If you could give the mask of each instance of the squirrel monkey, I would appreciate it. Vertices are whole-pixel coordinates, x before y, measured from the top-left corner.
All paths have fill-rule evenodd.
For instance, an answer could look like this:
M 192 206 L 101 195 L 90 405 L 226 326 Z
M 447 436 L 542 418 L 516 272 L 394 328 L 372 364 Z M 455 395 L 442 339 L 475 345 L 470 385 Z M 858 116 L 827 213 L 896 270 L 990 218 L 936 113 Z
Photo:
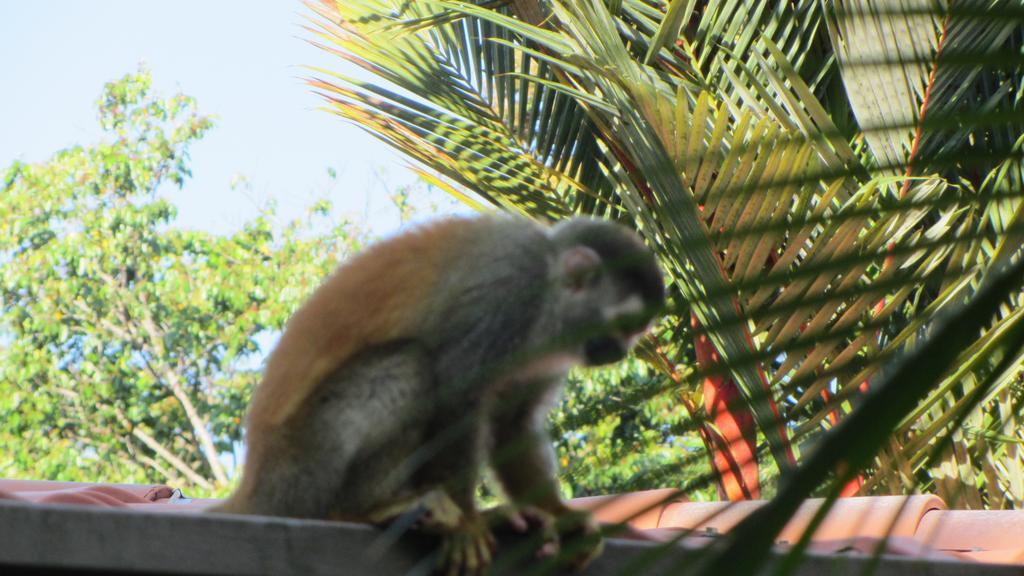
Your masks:
M 515 510 L 526 510 L 566 536 L 588 536 L 571 563 L 580 568 L 600 551 L 600 539 L 590 514 L 570 509 L 560 498 L 553 451 L 545 430 L 546 414 L 559 393 L 568 370 L 575 365 L 600 365 L 622 359 L 665 302 L 664 284 L 654 255 L 631 230 L 613 223 L 578 217 L 547 228 L 518 217 L 492 216 L 443 219 L 375 244 L 339 267 L 290 319 L 253 396 L 247 420 L 247 456 L 237 492 L 212 511 L 333 519 L 379 523 L 425 505 L 445 539 L 443 562 L 453 572 L 477 572 L 488 567 L 494 541 L 488 524 L 473 503 L 481 467 L 492 466 Z

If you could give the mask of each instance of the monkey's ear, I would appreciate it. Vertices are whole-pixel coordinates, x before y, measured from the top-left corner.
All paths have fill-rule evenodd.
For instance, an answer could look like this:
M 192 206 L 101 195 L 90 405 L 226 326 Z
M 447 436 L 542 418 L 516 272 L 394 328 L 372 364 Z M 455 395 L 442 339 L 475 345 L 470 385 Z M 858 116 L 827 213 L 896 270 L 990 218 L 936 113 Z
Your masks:
M 573 290 L 581 290 L 598 274 L 602 261 L 597 252 L 587 246 L 575 246 L 564 251 L 561 255 L 559 262 L 563 280 L 566 286 Z

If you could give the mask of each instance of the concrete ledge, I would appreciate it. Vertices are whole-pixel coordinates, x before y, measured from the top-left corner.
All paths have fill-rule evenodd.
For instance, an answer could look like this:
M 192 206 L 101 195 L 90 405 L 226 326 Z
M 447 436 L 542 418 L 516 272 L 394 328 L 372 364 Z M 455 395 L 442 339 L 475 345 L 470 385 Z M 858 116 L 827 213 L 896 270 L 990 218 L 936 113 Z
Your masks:
M 407 536 L 394 543 L 383 532 L 363 526 L 330 522 L 204 514 L 168 514 L 78 506 L 62 506 L 0 501 L 0 572 L 53 570 L 62 573 L 225 575 L 229 574 L 388 575 L 429 574 L 435 548 L 427 538 Z M 604 576 L 642 574 L 681 574 L 701 550 L 695 547 L 673 546 L 648 563 L 656 543 L 611 539 L 603 556 L 585 572 L 590 576 Z M 875 573 L 885 575 L 980 576 L 1024 575 L 1024 567 L 885 557 Z M 862 556 L 809 556 L 797 574 L 811 576 L 821 574 L 848 575 L 862 574 L 870 560 Z M 504 541 L 497 563 L 498 574 L 521 574 L 527 566 L 514 564 L 515 550 L 530 556 L 520 543 Z

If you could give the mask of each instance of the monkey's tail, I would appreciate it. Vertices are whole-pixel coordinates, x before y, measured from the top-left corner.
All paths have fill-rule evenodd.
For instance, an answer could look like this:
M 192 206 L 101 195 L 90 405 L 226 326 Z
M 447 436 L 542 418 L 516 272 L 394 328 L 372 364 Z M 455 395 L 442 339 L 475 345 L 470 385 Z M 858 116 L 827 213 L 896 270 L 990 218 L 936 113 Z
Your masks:
M 203 511 L 209 513 L 244 514 L 249 513 L 245 500 L 236 490 L 232 495 L 218 503 L 204 509 Z

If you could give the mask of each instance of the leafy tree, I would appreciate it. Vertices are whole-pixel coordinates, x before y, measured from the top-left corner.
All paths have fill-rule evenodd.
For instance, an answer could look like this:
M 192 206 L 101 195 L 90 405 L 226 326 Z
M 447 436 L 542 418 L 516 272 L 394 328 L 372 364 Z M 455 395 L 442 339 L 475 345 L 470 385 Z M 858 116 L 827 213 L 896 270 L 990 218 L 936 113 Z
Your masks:
M 53 479 L 128 482 L 172 482 L 200 494 L 223 493 L 229 483 L 241 437 L 240 422 L 265 349 L 260 346 L 342 256 L 360 247 L 362 238 L 343 225 L 330 228 L 328 204 L 315 205 L 304 219 L 276 228 L 269 209 L 232 235 L 220 236 L 175 228 L 176 209 L 162 194 L 183 186 L 189 176 L 189 148 L 211 128 L 212 121 L 198 112 L 194 100 L 181 94 L 162 99 L 150 93 L 150 74 L 144 70 L 107 84 L 97 105 L 106 140 L 93 146 L 68 148 L 39 164 L 14 163 L 0 175 L 0 292 L 3 298 L 0 388 L 0 475 Z

